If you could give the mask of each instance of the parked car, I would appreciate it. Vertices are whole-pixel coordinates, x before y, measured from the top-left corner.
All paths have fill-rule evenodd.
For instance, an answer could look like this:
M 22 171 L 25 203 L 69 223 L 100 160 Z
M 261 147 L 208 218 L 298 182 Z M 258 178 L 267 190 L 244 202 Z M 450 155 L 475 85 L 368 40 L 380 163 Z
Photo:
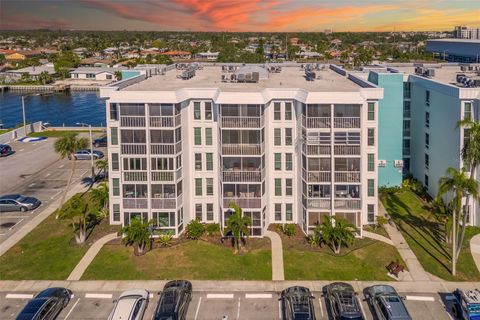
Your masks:
M 96 147 L 107 147 L 107 136 L 103 136 L 105 137 L 98 138 L 94 140 L 93 141 L 93 145 Z
M 108 320 L 141 320 L 148 304 L 149 292 L 143 289 L 136 289 L 134 290 L 129 290 L 122 293 L 118 299 L 114 301 L 115 305 L 113 309 L 108 318 Z
M 23 195 L 17 194 L 11 194 L 7 195 L 0 196 L 0 212 L 15 211 L 20 211 L 24 212 L 29 210 L 33 210 L 41 205 L 41 201 L 33 197 L 28 197 Z
M 325 298 L 331 314 L 334 320 L 364 320 L 360 307 L 359 302 L 357 298 L 356 294 L 353 288 L 350 284 L 340 282 L 336 282 L 329 285 L 325 287 Z
M 4 157 L 13 154 L 14 152 L 10 146 L 6 144 L 0 144 L 0 157 Z
M 309 289 L 305 287 L 298 286 L 294 286 L 286 289 L 282 291 L 281 295 L 282 307 L 282 319 L 287 320 L 315 320 L 315 315 L 313 303 L 314 298 Z
M 73 154 L 73 158 L 77 160 L 90 160 L 91 158 L 92 153 L 89 148 L 84 150 L 79 150 Z M 94 160 L 100 159 L 104 157 L 104 153 L 98 150 L 93 150 L 93 156 Z M 70 160 L 72 156 L 69 156 L 69 158 Z
M 192 298 L 192 285 L 189 281 L 183 280 L 173 280 L 164 285 L 163 291 L 159 293 L 160 297 L 154 313 L 153 320 L 185 320 L 190 302 Z
M 403 298 L 399 296 L 395 289 L 391 286 L 387 285 L 375 285 L 367 289 L 367 298 L 374 311 L 376 315 L 378 320 L 412 320 L 403 302 Z
M 53 288 L 49 288 L 42 291 L 29 301 L 16 318 L 18 320 L 50 320 L 55 319 L 58 315 L 68 304 L 71 298 L 72 292 L 65 288 L 55 287 Z
M 471 320 L 476 320 L 480 319 L 480 289 L 468 290 L 457 289 L 453 292 L 453 296 L 452 313 L 456 319 Z

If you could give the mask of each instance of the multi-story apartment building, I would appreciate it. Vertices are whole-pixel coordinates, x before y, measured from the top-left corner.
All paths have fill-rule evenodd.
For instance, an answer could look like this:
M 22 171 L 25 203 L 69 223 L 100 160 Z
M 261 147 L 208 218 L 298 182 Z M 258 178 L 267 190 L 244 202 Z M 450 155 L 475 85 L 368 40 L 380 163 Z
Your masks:
M 463 39 L 467 39 L 480 40 L 480 28 L 477 28 L 465 26 L 456 26 L 454 29 L 454 38 Z
M 101 96 L 106 98 L 109 145 L 110 223 L 128 225 L 132 218 L 153 219 L 155 230 L 180 235 L 189 221 L 196 219 L 206 223 L 219 223 L 223 229 L 231 212 L 229 207 L 232 202 L 243 208 L 243 214 L 252 218 L 251 235 L 260 237 L 271 223 L 298 223 L 306 233 L 328 215 L 341 216 L 358 227 L 375 221 L 377 202 L 378 101 L 383 97 L 383 89 L 334 65 L 318 65 L 307 71 L 299 64 L 266 65 L 206 65 L 196 70 L 179 70 L 170 67 L 159 74 L 148 77 L 140 75 L 101 89 Z

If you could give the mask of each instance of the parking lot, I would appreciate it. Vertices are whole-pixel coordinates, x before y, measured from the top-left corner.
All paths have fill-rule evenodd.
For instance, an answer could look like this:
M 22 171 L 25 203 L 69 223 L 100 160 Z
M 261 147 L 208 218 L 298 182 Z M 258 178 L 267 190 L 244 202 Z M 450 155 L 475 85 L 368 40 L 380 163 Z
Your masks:
M 45 140 L 36 142 L 23 142 L 15 141 L 9 144 L 15 151 L 15 153 L 7 157 L 0 158 L 0 194 L 21 194 L 38 198 L 43 204 L 33 211 L 21 212 L 12 212 L 2 213 L 0 221 L 0 243 L 4 241 L 29 220 L 34 216 L 40 213 L 53 202 L 59 198 L 64 190 L 71 172 L 70 163 L 68 159 L 60 159 L 53 149 L 55 138 L 49 138 Z M 78 161 L 72 182 L 72 186 L 82 182 L 89 177 L 91 172 L 90 161 Z M 103 151 L 102 148 L 97 148 Z
M 279 294 L 274 292 L 194 292 L 188 311 L 187 319 L 197 320 L 246 319 L 281 319 L 281 304 L 279 300 Z M 121 292 L 85 292 L 75 293 L 67 308 L 63 310 L 58 319 L 73 319 L 77 320 L 84 319 L 107 319 L 112 308 L 114 299 L 118 297 Z M 405 298 L 405 303 L 413 319 L 430 320 L 428 319 L 449 320 L 453 317 L 446 311 L 445 304 L 450 311 L 449 294 L 400 293 Z M 21 292 L 9 293 L 1 292 L 0 297 L 0 319 L 13 319 L 33 294 L 29 292 Z M 313 292 L 315 313 L 317 319 L 330 319 L 323 296 L 320 292 Z M 143 319 L 151 319 L 158 300 L 157 292 L 151 292 L 149 304 Z M 362 293 L 358 295 L 366 319 L 374 319 L 368 305 Z

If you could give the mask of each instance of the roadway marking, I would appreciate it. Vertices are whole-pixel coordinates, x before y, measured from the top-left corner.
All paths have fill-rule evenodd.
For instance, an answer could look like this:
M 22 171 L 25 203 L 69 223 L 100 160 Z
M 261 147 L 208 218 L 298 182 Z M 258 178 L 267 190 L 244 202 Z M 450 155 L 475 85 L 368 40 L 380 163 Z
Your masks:
M 86 293 L 85 296 L 85 298 L 90 298 L 107 299 L 112 299 L 113 295 L 112 294 L 108 294 L 90 293 Z
M 52 200 L 59 195 L 62 191 L 63 190 L 60 190 L 57 192 L 51 197 L 49 198 Z
M 10 231 L 11 230 L 20 223 L 24 220 L 23 218 L 21 219 L 11 227 L 8 229 Z
M 197 320 L 199 312 L 202 299 L 202 297 L 200 297 L 199 300 L 195 314 L 195 316 L 194 320 Z
M 368 319 L 366 318 L 366 314 L 365 312 L 362 304 L 361 301 L 358 301 L 360 306 L 361 311 L 363 318 L 364 319 Z
M 318 298 L 318 300 L 320 307 L 321 317 L 323 320 L 324 316 L 323 307 L 322 305 L 321 298 Z
M 24 149 L 20 149 L 19 152 L 25 151 L 24 150 Z
M 422 296 L 408 296 L 407 294 L 406 298 L 407 300 L 416 301 L 426 301 L 433 302 L 435 301 L 434 297 Z
M 77 305 L 80 300 L 80 299 L 79 297 L 73 306 L 69 311 L 65 317 L 65 320 L 68 319 L 68 318 L 74 309 Z
M 64 164 L 60 165 L 58 168 L 60 169 L 64 167 L 66 165 Z
M 33 298 L 33 294 L 7 294 L 6 297 L 6 299 L 29 299 Z
M 272 294 L 247 294 L 249 293 L 245 294 L 245 298 L 248 299 L 270 299 L 272 298 Z
M 28 186 L 30 187 L 33 187 L 36 183 L 32 183 Z
M 232 299 L 234 298 L 234 294 L 207 294 L 207 299 Z
M 51 174 L 52 173 L 47 173 L 45 176 L 45 178 L 49 177 Z
M 236 319 L 238 320 L 240 315 L 240 303 L 241 299 L 239 296 L 238 301 L 237 315 Z

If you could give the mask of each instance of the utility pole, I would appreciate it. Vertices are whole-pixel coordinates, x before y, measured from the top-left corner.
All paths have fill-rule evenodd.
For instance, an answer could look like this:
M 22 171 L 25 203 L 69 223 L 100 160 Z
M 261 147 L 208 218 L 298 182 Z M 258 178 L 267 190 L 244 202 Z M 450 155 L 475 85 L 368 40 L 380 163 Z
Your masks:
M 453 239 L 452 248 L 452 275 L 455 276 L 456 276 L 456 211 L 454 208 L 453 211 L 452 232 L 452 241 Z
M 90 155 L 91 161 L 92 179 L 92 184 L 94 183 L 95 173 L 94 163 L 93 148 L 92 131 L 91 126 L 89 123 L 89 127 L 90 145 L 90 151 L 91 157 Z
M 25 98 L 23 94 L 22 96 L 22 107 L 23 119 L 24 133 L 26 137 L 27 135 L 26 121 L 25 104 Z

